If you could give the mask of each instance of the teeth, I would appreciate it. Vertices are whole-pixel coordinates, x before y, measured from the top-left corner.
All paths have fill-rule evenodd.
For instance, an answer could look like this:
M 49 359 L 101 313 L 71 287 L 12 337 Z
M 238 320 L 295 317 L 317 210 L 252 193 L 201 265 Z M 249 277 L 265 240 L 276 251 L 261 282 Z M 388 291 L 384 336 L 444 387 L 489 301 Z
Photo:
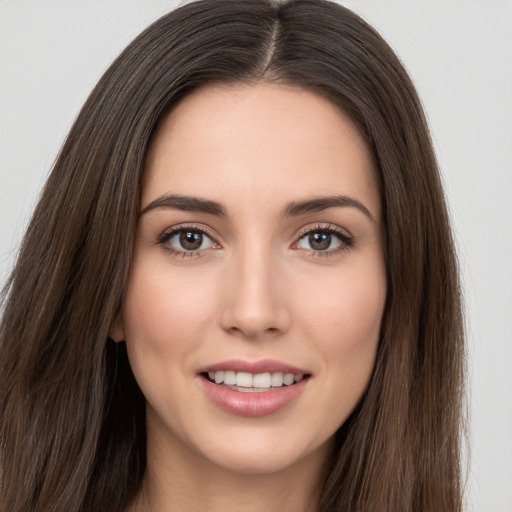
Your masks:
M 253 386 L 253 378 L 252 374 L 245 372 L 237 372 L 236 375 L 236 385 L 240 387 L 246 387 L 248 388 Z
M 278 373 L 273 373 L 271 376 L 271 383 L 272 387 L 281 387 L 283 384 L 283 380 L 284 374 L 280 372 L 276 372 Z
M 271 373 L 253 374 L 246 372 L 222 371 L 208 372 L 208 378 L 218 384 L 225 384 L 231 386 L 235 386 L 245 388 L 253 388 L 264 389 L 286 386 L 299 382 L 304 379 L 304 374 L 284 374 L 281 372 Z
M 229 385 L 236 385 L 236 372 L 232 371 L 225 371 L 224 374 L 224 384 Z
M 260 388 L 270 388 L 271 386 L 271 374 L 269 373 L 265 373 L 261 374 L 258 374 L 254 375 L 253 380 L 253 387 Z
M 286 385 L 290 385 L 294 383 L 294 375 L 292 374 L 285 374 L 283 378 L 283 383 Z

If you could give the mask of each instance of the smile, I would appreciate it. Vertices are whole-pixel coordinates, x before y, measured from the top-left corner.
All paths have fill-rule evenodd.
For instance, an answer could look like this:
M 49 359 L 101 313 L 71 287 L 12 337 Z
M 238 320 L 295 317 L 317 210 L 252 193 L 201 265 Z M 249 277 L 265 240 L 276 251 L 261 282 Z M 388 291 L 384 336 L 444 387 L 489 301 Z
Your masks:
M 290 386 L 303 380 L 305 374 L 298 374 L 277 372 L 271 373 L 270 372 L 254 374 L 240 371 L 239 372 L 227 370 L 229 371 L 210 371 L 205 375 L 211 382 L 241 392 L 263 392 L 278 389 L 284 386 Z
M 249 417 L 260 417 L 275 413 L 283 409 L 297 399 L 305 389 L 311 378 L 311 374 L 299 368 L 278 362 L 268 360 L 253 362 L 234 360 L 202 368 L 198 374 L 199 382 L 210 401 L 224 411 L 235 415 Z

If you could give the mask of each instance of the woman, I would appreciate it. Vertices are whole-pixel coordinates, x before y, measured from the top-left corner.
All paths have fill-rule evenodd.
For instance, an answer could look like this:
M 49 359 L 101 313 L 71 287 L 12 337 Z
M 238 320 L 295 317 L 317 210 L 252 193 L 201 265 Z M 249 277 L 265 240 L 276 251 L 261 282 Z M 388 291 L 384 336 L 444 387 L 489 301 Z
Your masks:
M 207 0 L 185 5 L 154 23 L 127 48 L 100 80 L 73 126 L 35 212 L 9 285 L 1 327 L 2 509 L 13 511 L 74 510 L 151 511 L 207 509 L 357 511 L 381 510 L 460 511 L 459 434 L 463 344 L 458 278 L 447 213 L 424 116 L 414 88 L 395 55 L 374 30 L 346 9 L 327 1 L 284 2 Z

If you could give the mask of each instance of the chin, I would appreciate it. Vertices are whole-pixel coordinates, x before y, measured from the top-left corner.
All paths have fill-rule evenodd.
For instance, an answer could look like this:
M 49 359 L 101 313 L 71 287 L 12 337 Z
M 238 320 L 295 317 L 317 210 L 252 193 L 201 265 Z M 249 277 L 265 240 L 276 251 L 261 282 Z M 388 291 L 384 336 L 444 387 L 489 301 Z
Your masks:
M 230 453 L 220 457 L 212 457 L 211 461 L 217 466 L 226 471 L 248 475 L 260 475 L 271 474 L 283 471 L 297 463 L 297 457 L 294 457 L 290 454 L 275 454 L 271 455 L 257 450 L 255 453 L 244 455 Z
M 276 436 L 274 432 L 270 439 L 263 435 L 256 433 L 248 438 L 244 436 L 230 436 L 230 440 L 216 438 L 215 443 L 210 444 L 201 451 L 201 455 L 206 458 L 213 464 L 221 469 L 235 473 L 249 475 L 265 475 L 285 471 L 302 464 L 309 464 L 311 459 L 319 457 L 323 460 L 327 458 L 332 446 L 331 438 L 319 445 L 310 446 L 306 440 L 295 439 L 293 435 L 284 437 Z

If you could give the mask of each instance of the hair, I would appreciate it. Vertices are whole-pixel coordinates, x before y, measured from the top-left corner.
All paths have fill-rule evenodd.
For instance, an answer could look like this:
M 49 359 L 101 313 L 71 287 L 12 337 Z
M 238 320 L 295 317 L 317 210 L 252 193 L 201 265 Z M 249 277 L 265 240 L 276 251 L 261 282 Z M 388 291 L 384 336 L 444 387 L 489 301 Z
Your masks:
M 203 86 L 267 83 L 297 86 L 326 97 L 353 121 L 371 151 L 382 200 L 388 292 L 376 365 L 363 399 L 338 432 L 318 509 L 324 512 L 365 512 L 386 510 L 396 512 L 456 512 L 462 510 L 460 456 L 464 358 L 464 333 L 457 263 L 442 186 L 423 110 L 411 81 L 396 55 L 371 26 L 346 8 L 327 0 L 203 0 L 186 4 L 157 20 L 127 47 L 105 73 L 84 104 L 58 156 L 24 238 L 17 262 L 4 291 L 4 312 L 0 328 L 0 426 L 1 508 L 9 512 L 124 511 L 139 491 L 146 465 L 145 401 L 129 367 L 125 349 L 108 338 L 112 322 L 121 309 L 130 268 L 140 204 L 141 180 L 148 146 L 160 120 L 186 95 Z

